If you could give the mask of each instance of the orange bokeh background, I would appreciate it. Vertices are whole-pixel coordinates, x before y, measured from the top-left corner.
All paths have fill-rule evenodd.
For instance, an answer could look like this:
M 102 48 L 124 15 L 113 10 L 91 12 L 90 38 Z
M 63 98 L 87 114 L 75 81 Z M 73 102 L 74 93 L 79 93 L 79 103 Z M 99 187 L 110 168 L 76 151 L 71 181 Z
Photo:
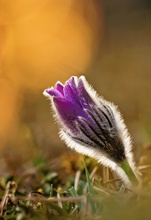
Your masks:
M 72 75 L 84 73 L 92 63 L 100 41 L 100 30 L 102 23 L 102 18 L 101 9 L 99 1 L 87 0 L 88 1 L 74 0 L 64 0 L 66 1 L 56 0 L 0 0 L 0 123 L 0 147 L 4 147 L 9 140 L 13 141 L 14 137 L 18 136 L 18 124 L 20 121 L 20 114 L 21 108 L 24 102 L 24 96 L 27 91 L 41 94 L 43 89 L 53 85 L 58 80 L 63 81 Z
M 151 78 L 151 67 L 150 63 L 151 51 L 151 5 L 149 0 L 128 0 L 124 1 L 118 0 L 111 1 L 101 0 L 15 0 L 0 0 L 0 146 L 2 159 L 17 154 L 17 158 L 26 157 L 26 159 L 31 159 L 39 154 L 49 156 L 57 155 L 67 149 L 58 136 L 58 129 L 54 122 L 50 108 L 50 104 L 42 94 L 43 90 L 54 85 L 57 80 L 63 82 L 73 75 L 85 75 L 89 83 L 93 85 L 95 90 L 106 99 L 113 102 L 118 105 L 134 141 L 134 148 L 135 150 L 137 159 L 142 151 L 142 146 L 150 144 L 151 125 L 151 103 L 149 95 L 151 92 L 150 86 Z M 1 150 L 4 154 L 4 158 Z

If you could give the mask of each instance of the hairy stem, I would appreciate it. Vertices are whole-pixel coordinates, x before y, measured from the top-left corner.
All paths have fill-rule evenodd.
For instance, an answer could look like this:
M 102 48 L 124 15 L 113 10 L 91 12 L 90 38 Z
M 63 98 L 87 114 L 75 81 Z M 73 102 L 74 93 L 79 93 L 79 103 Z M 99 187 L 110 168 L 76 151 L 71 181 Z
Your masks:
M 134 186 L 138 186 L 139 185 L 139 181 L 134 172 L 131 168 L 131 167 L 126 159 L 125 161 L 124 161 L 119 165 L 125 173 L 132 184 Z

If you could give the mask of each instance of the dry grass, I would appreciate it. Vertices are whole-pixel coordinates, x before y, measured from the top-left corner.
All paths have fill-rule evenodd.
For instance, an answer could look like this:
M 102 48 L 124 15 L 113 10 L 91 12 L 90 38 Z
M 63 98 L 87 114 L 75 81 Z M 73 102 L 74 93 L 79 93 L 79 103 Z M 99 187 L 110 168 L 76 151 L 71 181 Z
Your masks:
M 59 158 L 60 166 L 54 167 L 52 171 L 52 163 L 49 163 L 41 158 L 41 160 L 34 161 L 35 165 L 25 166 L 21 173 L 18 168 L 18 175 L 13 175 L 12 171 L 0 180 L 0 193 L 1 197 L 0 214 L 2 219 L 49 219 L 51 218 L 60 220 L 63 219 L 104 219 L 115 219 L 119 218 L 126 219 L 141 219 L 140 216 L 146 220 L 151 213 L 149 208 L 151 196 L 151 165 L 146 165 L 138 167 L 142 172 L 143 176 L 143 188 L 136 192 L 133 192 L 125 188 L 121 181 L 115 177 L 113 173 L 104 167 L 97 166 L 96 162 L 86 157 L 77 156 L 77 154 L 68 155 L 68 154 Z M 83 158 L 89 170 L 91 180 L 90 182 L 82 164 Z M 66 158 L 68 158 L 68 165 L 65 166 L 66 162 Z

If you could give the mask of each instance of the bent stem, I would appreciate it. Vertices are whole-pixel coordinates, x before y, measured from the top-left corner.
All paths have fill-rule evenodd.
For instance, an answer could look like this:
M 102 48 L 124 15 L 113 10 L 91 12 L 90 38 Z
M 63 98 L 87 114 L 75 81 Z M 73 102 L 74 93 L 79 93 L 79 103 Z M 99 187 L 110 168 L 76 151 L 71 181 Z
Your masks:
M 139 181 L 134 172 L 129 164 L 127 160 L 124 161 L 119 165 L 125 173 L 128 178 L 133 186 L 138 186 L 139 185 Z

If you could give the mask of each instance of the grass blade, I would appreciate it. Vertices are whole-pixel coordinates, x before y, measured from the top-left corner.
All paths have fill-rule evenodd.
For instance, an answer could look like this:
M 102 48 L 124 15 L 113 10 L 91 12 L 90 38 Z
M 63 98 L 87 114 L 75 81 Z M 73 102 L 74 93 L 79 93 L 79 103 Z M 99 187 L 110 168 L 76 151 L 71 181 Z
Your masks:
M 71 187 L 69 190 L 70 194 L 74 197 L 78 197 L 79 195 L 78 196 L 77 191 L 73 188 L 75 187 Z M 76 203 L 78 204 L 78 208 L 81 209 L 82 208 L 82 204 L 79 202 L 80 203 Z

